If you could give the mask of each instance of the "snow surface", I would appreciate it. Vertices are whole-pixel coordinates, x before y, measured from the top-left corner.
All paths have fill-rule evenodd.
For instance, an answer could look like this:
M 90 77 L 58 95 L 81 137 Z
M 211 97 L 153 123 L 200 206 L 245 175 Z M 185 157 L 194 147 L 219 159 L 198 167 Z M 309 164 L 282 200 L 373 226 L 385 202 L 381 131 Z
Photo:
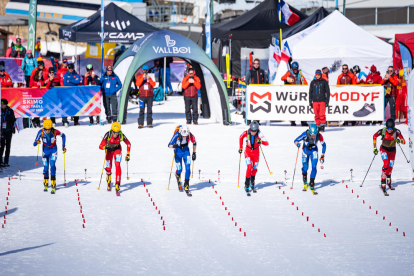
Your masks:
M 80 127 L 62 128 L 59 123 L 57 128 L 67 135 L 66 173 L 67 187 L 63 186 L 63 156 L 59 137 L 59 157 L 57 163 L 57 194 L 43 193 L 42 166 L 35 167 L 37 148 L 32 146 L 38 128 L 25 130 L 13 136 L 11 166 L 0 173 L 0 204 L 7 206 L 6 224 L 0 230 L 0 275 L 289 275 L 414 275 L 414 243 L 414 190 L 410 167 L 399 149 L 393 174 L 395 191 L 390 191 L 390 197 L 384 197 L 379 187 L 382 162 L 380 156 L 376 157 L 363 188 L 359 187 L 372 159 L 372 134 L 381 127 L 375 126 L 328 128 L 324 135 L 327 145 L 326 161 L 322 170 L 318 164 L 317 187 L 319 195 L 313 196 L 310 191 L 302 192 L 301 165 L 299 156 L 293 190 L 289 189 L 291 185 L 297 150 L 292 141 L 306 128 L 288 126 L 287 122 L 260 127 L 271 144 L 263 149 L 270 167 L 274 174 L 270 176 L 262 155 L 257 177 L 258 193 L 248 198 L 242 188 L 237 188 L 239 154 L 238 149 L 239 135 L 247 128 L 241 124 L 226 127 L 200 118 L 200 125 L 190 127 L 197 140 L 197 157 L 190 185 L 193 197 L 189 198 L 178 191 L 175 179 L 171 178 L 170 190 L 167 189 L 173 153 L 167 146 L 176 125 L 185 123 L 183 99 L 179 97 L 170 98 L 167 102 L 154 106 L 154 129 L 137 129 L 138 107 L 129 105 L 128 123 L 121 128 L 132 144 L 129 172 L 130 180 L 126 180 L 126 162 L 122 162 L 122 177 L 121 196 L 116 198 L 114 190 L 106 192 L 105 180 L 97 191 L 105 153 L 97 148 L 109 126 L 87 126 L 88 119 L 84 118 Z M 246 166 L 242 159 L 240 180 L 243 187 Z M 398 126 L 408 141 L 408 131 L 405 125 Z M 8 178 L 16 175 L 21 167 L 21 180 Z M 87 180 L 75 184 L 74 179 L 84 179 L 87 168 Z M 351 167 L 355 177 L 354 182 L 349 182 Z M 78 194 L 84 212 L 80 213 Z M 0 211 L 2 225 L 5 212 Z M 404 144 L 403 148 L 408 155 L 408 146 Z M 288 180 L 284 185 L 286 169 Z M 221 183 L 217 183 L 219 171 Z

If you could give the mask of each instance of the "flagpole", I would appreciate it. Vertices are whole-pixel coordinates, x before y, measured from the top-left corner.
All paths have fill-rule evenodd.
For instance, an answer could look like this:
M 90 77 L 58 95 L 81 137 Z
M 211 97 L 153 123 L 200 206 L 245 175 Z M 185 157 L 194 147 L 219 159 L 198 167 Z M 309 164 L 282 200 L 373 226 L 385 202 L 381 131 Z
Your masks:
M 278 16 L 279 14 L 280 29 L 280 48 L 282 52 L 282 44 L 283 46 L 282 42 L 283 38 L 282 37 L 282 30 L 281 26 L 282 28 L 281 17 L 281 11 L 280 0 L 278 1 L 279 3 L 279 12 Z

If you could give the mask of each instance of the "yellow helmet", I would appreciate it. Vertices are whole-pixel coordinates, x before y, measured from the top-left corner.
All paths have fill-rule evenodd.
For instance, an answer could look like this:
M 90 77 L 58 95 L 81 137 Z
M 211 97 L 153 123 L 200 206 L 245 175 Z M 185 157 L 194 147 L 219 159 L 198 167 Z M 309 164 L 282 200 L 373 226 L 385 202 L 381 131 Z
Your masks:
M 116 122 L 114 122 L 111 127 L 111 130 L 115 132 L 120 132 L 121 128 L 121 127 L 120 123 Z
M 51 129 L 53 126 L 53 122 L 49 119 L 45 120 L 43 122 L 43 128 L 46 129 Z
M 402 76 L 404 76 L 404 70 L 402 69 L 399 70 L 399 74 L 400 78 Z

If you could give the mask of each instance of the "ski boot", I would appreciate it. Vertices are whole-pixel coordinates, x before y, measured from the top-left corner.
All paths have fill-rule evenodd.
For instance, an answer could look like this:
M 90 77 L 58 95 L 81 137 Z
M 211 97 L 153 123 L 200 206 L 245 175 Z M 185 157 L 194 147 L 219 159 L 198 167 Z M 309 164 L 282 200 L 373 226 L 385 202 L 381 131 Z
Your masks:
M 390 190 L 395 190 L 394 186 L 393 188 L 392 186 L 391 179 L 391 175 L 388 175 L 386 178 L 386 182 Z
M 116 196 L 120 196 L 120 184 L 115 184 L 116 194 Z
M 317 195 L 318 194 L 315 189 L 314 186 L 314 180 L 315 180 L 314 178 L 310 178 L 310 183 L 309 187 L 310 185 L 310 190 L 311 190 L 313 195 Z
M 107 191 L 109 191 L 110 193 L 111 189 L 111 174 L 107 174 L 106 178 L 107 184 Z
M 248 197 L 249 195 L 250 197 L 250 188 L 249 190 L 250 182 L 250 178 L 247 178 L 246 176 L 245 187 L 245 191 Z
M 50 178 L 46 177 L 44 179 L 44 192 L 47 192 L 48 190 L 49 179 Z
M 303 180 L 304 186 L 303 191 L 307 191 L 308 186 L 307 185 L 307 174 L 303 174 Z
M 182 191 L 181 182 L 181 178 L 180 174 L 176 174 L 176 177 L 179 191 Z
M 51 194 L 55 194 L 56 190 L 56 176 L 52 175 L 51 178 L 51 183 L 52 189 Z
M 250 179 L 250 187 L 253 192 L 253 193 L 257 193 L 257 189 L 255 187 L 255 176 L 252 175 Z
M 189 190 L 189 179 L 185 179 L 184 185 L 184 189 L 187 195 L 188 196 L 192 196 L 192 195 Z
M 381 188 L 385 196 L 389 196 L 389 195 L 386 190 L 386 179 L 381 179 Z

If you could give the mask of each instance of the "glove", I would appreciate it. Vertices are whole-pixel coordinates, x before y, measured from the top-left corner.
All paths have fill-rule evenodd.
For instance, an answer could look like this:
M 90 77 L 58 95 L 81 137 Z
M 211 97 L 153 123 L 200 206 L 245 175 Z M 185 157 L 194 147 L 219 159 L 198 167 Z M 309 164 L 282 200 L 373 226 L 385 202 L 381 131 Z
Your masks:
M 130 161 L 130 154 L 128 153 L 125 158 L 125 161 Z
M 374 148 L 373 152 L 376 156 L 378 153 L 378 149 L 376 148 Z
M 262 140 L 261 139 L 257 139 L 256 141 L 260 146 L 262 144 Z
M 320 160 L 321 164 L 325 163 L 324 162 L 324 160 L 325 154 L 322 154 Z
M 194 151 L 192 155 L 192 160 L 195 161 L 196 159 L 196 154 Z
M 178 147 L 177 143 L 176 145 L 175 143 L 173 146 L 174 149 Z
M 243 149 L 240 149 L 238 151 L 240 155 L 243 151 Z
M 301 145 L 302 144 L 298 143 L 296 145 L 299 149 Z
M 62 149 L 63 153 L 66 153 L 66 147 L 63 146 Z
M 405 144 L 405 140 L 403 139 L 401 139 L 397 138 L 396 141 L 399 145 L 400 143 L 404 145 Z
M 396 141 L 398 144 L 401 143 L 401 139 L 397 138 Z
M 36 143 L 40 145 L 41 143 L 41 141 L 40 140 L 35 141 L 38 142 Z

